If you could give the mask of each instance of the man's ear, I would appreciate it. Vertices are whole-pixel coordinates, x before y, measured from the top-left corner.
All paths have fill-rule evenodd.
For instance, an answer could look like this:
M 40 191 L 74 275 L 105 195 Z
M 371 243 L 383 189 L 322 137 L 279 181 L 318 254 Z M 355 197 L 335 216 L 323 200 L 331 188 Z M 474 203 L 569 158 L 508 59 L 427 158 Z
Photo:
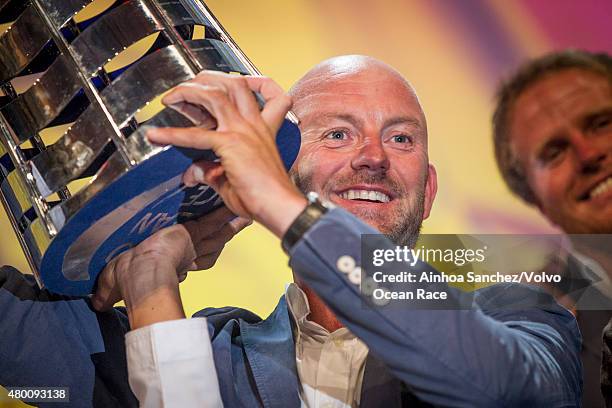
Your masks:
M 432 164 L 428 164 L 428 171 L 426 183 L 425 187 L 424 208 L 423 219 L 427 219 L 429 217 L 430 213 L 437 191 L 437 173 L 435 168 Z

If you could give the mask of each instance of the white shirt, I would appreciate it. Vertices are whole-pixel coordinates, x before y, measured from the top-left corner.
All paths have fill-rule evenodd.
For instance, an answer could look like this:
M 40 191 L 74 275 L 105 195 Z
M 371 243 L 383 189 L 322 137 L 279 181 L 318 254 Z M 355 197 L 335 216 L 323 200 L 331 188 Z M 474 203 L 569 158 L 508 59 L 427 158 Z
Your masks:
M 223 407 L 212 352 L 212 348 L 205 318 L 194 318 L 163 322 L 131 331 L 126 336 L 126 347 L 129 384 L 142 407 L 152 408 L 165 407 Z M 368 348 L 345 327 L 330 333 L 321 326 L 307 319 L 310 310 L 306 294 L 294 283 L 287 286 L 286 297 L 291 316 L 296 324 L 295 341 L 297 371 L 301 383 L 300 396 L 303 407 L 316 408 L 341 408 L 358 407 L 361 394 L 361 387 Z
M 206 318 L 191 318 L 158 323 L 131 331 L 125 335 L 129 383 L 132 390 L 139 401 L 141 407 L 153 408 L 162 407 L 223 407 L 212 352 Z

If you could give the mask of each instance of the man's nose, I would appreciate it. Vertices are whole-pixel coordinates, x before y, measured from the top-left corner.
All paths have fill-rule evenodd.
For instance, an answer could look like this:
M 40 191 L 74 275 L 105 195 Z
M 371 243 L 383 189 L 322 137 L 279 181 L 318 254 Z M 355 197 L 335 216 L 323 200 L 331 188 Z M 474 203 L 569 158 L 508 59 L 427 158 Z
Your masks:
M 605 161 L 608 153 L 605 146 L 602 146 L 602 143 L 588 138 L 581 137 L 574 140 L 574 149 L 580 164 L 581 173 L 587 174 L 594 173 L 600 170 L 602 165 Z
M 360 146 L 351 163 L 354 170 L 367 170 L 374 173 L 385 172 L 389 170 L 390 164 L 387 154 L 384 148 L 380 137 L 377 137 L 372 140 L 366 140 L 362 146 Z

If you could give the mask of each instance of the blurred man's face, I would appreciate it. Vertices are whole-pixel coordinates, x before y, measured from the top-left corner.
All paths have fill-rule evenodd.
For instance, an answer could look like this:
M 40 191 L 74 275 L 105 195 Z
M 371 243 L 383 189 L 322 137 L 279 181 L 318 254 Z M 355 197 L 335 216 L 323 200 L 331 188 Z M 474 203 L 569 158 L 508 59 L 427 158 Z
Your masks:
M 612 87 L 609 79 L 594 73 L 577 69 L 568 69 L 543 78 L 522 93 L 515 103 L 510 119 L 510 135 L 515 154 L 524 166 L 529 184 L 534 192 L 542 213 L 567 233 L 612 233 Z
M 436 190 L 436 171 L 428 164 L 426 123 L 418 101 L 406 83 L 397 77 L 379 69 L 356 73 L 326 76 L 324 80 L 318 81 L 306 95 L 295 100 L 293 109 L 299 118 L 302 137 L 300 153 L 292 171 L 295 182 L 302 191 L 315 191 L 324 199 L 346 209 L 401 244 L 413 244 L 416 239 L 422 220 L 428 216 Z

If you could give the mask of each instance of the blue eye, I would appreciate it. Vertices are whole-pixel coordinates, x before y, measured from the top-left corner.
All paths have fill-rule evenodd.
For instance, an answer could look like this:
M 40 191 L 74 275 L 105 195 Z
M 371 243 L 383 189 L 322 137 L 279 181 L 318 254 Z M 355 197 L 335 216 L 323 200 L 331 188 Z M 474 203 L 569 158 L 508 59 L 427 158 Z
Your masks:
M 343 140 L 347 137 L 346 132 L 339 130 L 335 130 L 330 132 L 326 135 L 326 139 L 335 140 Z
M 411 143 L 412 141 L 412 140 L 409 136 L 405 135 L 397 135 L 392 137 L 392 140 L 397 143 Z

